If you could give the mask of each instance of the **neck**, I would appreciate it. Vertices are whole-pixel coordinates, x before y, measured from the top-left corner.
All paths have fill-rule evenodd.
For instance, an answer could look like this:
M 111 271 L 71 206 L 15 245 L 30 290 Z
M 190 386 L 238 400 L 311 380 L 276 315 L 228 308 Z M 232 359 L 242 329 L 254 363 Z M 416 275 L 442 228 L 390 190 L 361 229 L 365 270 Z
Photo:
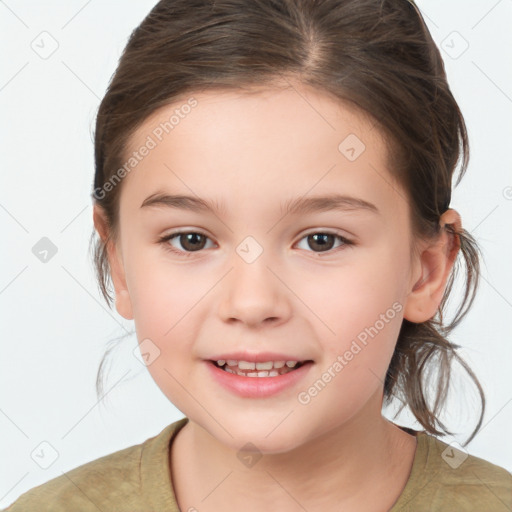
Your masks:
M 329 431 L 288 452 L 264 455 L 253 465 L 244 466 L 237 457 L 238 453 L 220 443 L 200 426 L 190 420 L 180 431 L 173 442 L 170 459 L 174 490 L 181 510 L 226 510 L 260 511 L 277 509 L 282 510 L 338 510 L 345 507 L 352 511 L 375 510 L 375 497 L 379 495 L 379 510 L 388 511 L 398 498 L 406 484 L 414 457 L 417 440 L 381 416 L 379 408 L 372 407 L 379 414 L 368 422 L 368 413 L 357 415 L 348 422 Z

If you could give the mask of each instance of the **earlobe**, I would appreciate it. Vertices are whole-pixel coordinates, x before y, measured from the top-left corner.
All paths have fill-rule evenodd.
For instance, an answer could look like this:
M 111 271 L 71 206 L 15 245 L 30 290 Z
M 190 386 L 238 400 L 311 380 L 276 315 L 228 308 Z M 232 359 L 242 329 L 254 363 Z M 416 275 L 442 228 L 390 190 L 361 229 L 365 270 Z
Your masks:
M 133 320 L 133 312 L 131 302 L 128 291 L 125 289 L 121 289 L 115 288 L 115 299 L 116 309 L 120 315 L 124 318 L 128 320 Z
M 422 323 L 434 317 L 442 300 L 447 281 L 460 248 L 460 238 L 451 231 L 460 232 L 462 228 L 460 216 L 454 209 L 449 209 L 441 216 L 440 221 L 441 230 L 438 238 L 433 242 L 422 248 L 418 263 L 420 272 L 414 276 L 410 291 L 407 297 L 404 312 L 404 318 L 414 323 Z M 450 224 L 451 228 L 445 226 Z
M 117 245 L 109 237 L 109 230 L 105 215 L 102 209 L 98 205 L 94 205 L 93 220 L 95 228 L 103 241 L 107 246 L 107 255 L 111 277 L 115 292 L 115 301 L 116 309 L 120 315 L 129 320 L 133 319 L 133 313 L 131 301 L 126 281 L 124 266 L 121 253 L 119 254 Z

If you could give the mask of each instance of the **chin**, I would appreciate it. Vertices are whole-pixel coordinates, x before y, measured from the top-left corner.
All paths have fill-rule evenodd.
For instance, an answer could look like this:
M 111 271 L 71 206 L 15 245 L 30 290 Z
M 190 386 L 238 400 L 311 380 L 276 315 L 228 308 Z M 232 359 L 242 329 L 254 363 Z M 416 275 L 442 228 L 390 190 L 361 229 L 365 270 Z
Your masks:
M 304 425 L 300 427 L 280 418 L 280 421 L 262 421 L 258 422 L 238 421 L 223 422 L 222 424 L 229 434 L 220 427 L 216 426 L 213 431 L 209 429 L 210 434 L 214 435 L 218 441 L 227 446 L 238 453 L 243 449 L 249 451 L 254 451 L 263 455 L 279 454 L 288 452 L 300 447 L 303 443 L 308 441 L 303 432 L 297 432 L 298 428 L 303 429 Z

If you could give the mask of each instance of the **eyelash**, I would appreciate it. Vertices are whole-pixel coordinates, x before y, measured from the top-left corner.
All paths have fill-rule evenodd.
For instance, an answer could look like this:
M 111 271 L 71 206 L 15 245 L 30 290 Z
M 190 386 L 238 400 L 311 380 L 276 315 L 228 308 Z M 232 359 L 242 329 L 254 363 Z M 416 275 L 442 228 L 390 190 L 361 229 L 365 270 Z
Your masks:
M 170 240 L 180 235 L 191 234 L 198 234 L 210 239 L 207 235 L 198 231 L 175 231 L 158 239 L 158 243 L 162 244 L 165 250 L 183 257 L 192 257 L 196 253 L 202 252 L 202 250 L 194 251 L 185 251 L 177 250 L 167 243 Z M 312 252 L 321 256 L 324 254 L 331 254 L 341 249 L 346 246 L 351 246 L 356 244 L 354 242 L 335 232 L 327 231 L 314 231 L 305 234 L 299 241 L 301 241 L 309 236 L 317 234 L 330 235 L 343 242 L 343 245 L 337 248 L 322 252 L 308 251 L 306 252 Z

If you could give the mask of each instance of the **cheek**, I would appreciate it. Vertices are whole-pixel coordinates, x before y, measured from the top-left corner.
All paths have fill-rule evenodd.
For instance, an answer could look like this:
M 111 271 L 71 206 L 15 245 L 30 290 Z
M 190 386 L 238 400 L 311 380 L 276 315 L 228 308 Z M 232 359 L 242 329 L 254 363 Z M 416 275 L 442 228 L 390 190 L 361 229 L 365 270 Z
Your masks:
M 322 322 L 315 321 L 315 325 L 320 326 L 316 332 L 321 344 L 322 354 L 318 370 L 313 379 L 304 386 L 297 400 L 308 414 L 324 417 L 326 425 L 335 426 L 341 421 L 347 421 L 362 408 L 384 383 L 388 367 L 391 360 L 402 321 L 402 303 L 391 273 L 387 274 L 386 279 L 379 278 L 370 271 L 364 272 L 352 268 L 350 272 L 340 272 L 325 282 L 326 286 L 322 295 L 317 291 L 304 292 L 314 303 Z
M 181 411 L 190 409 L 190 392 L 194 397 L 199 392 L 193 388 L 194 381 L 190 379 L 190 372 L 192 365 L 192 356 L 194 348 L 194 338 L 198 335 L 194 328 L 197 321 L 194 316 L 194 310 L 193 306 L 199 299 L 196 293 L 192 293 L 189 289 L 178 286 L 176 282 L 168 275 L 168 280 L 156 279 L 151 272 L 145 274 L 146 279 L 137 288 L 137 297 L 134 309 L 134 319 L 136 334 L 140 344 L 140 353 L 149 352 L 151 359 L 145 363 L 151 376 L 164 395 Z
M 200 317 L 204 300 L 214 281 L 213 276 L 211 282 L 189 270 L 185 272 L 183 267 L 167 262 L 159 257 L 151 258 L 140 253 L 130 261 L 129 274 L 132 279 L 129 283 L 136 333 L 143 354 L 145 350 L 151 354 L 151 362 L 147 366 L 150 373 L 157 384 L 178 408 L 186 398 L 178 382 L 187 382 L 187 375 L 193 365 L 194 345 L 204 318 Z
M 187 323 L 187 319 L 195 304 L 199 302 L 208 290 L 209 285 L 194 272 L 184 266 L 172 261 L 166 256 L 163 248 L 153 247 L 144 251 L 134 251 L 127 273 L 130 278 L 128 284 L 132 305 L 135 323 L 145 336 L 163 339 L 173 335 L 173 332 L 180 329 L 180 324 Z
M 392 356 L 403 318 L 402 275 L 402 263 L 397 255 L 388 250 L 365 257 L 358 258 L 357 264 L 316 274 L 315 279 L 306 281 L 302 288 L 298 289 L 298 296 L 304 297 L 309 310 L 304 312 L 309 315 L 313 312 L 312 321 L 315 326 L 316 335 L 322 345 L 322 369 L 329 370 L 340 376 L 336 381 L 358 382 L 359 387 L 364 380 L 372 385 L 378 383 L 379 378 L 383 379 Z

